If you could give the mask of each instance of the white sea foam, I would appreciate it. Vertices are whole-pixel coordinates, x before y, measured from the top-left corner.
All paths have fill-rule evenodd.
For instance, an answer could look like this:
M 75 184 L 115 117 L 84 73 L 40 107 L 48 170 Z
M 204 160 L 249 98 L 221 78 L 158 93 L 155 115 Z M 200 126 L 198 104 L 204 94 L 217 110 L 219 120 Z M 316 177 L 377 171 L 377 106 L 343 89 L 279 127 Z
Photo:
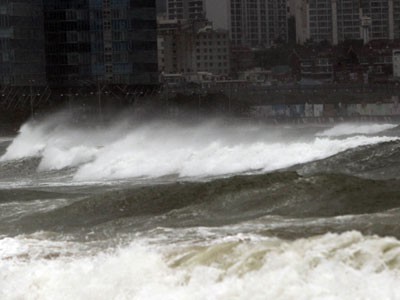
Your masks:
M 395 124 L 352 124 L 348 123 L 346 124 L 341 124 L 334 126 L 334 127 L 318 133 L 318 136 L 325 137 L 335 137 L 347 135 L 362 134 L 374 134 L 382 132 L 391 129 L 395 128 L 399 125 Z
M 5 154 L 0 160 L 4 161 L 34 156 L 41 156 L 39 171 L 56 170 L 73 167 L 78 167 L 74 179 L 78 181 L 115 180 L 136 177 L 157 177 L 174 174 L 184 177 L 203 177 L 224 175 L 257 170 L 270 171 L 328 157 L 351 148 L 398 139 L 393 137 L 354 136 L 343 139 L 337 139 L 325 137 L 288 137 L 285 129 L 259 126 L 221 126 L 218 121 L 196 126 L 185 126 L 177 124 L 154 123 L 139 126 L 115 125 L 105 129 L 75 130 L 53 121 L 34 125 L 30 124 L 24 125 L 19 135 L 12 143 Z
M 65 199 L 52 199 L 50 200 L 41 200 L 21 202 L 10 202 L 0 203 L 0 221 L 3 222 L 9 222 L 7 221 L 18 219 L 24 216 L 35 213 L 44 212 L 50 211 L 68 204 L 68 201 Z
M 350 148 L 392 140 L 392 138 L 382 137 L 354 137 L 344 140 L 316 139 L 311 142 L 285 142 L 263 141 L 247 144 L 230 145 L 219 141 L 215 141 L 201 145 L 194 145 L 187 141 L 155 141 L 150 139 L 138 144 L 136 136 L 130 136 L 126 139 L 116 143 L 100 151 L 95 160 L 82 166 L 75 175 L 75 179 L 79 180 L 98 179 L 119 179 L 129 177 L 156 177 L 171 174 L 178 174 L 183 177 L 198 177 L 222 175 L 257 170 L 270 171 L 327 157 Z
M 248 241 L 241 239 L 234 241 L 217 241 L 207 246 L 189 246 L 182 247 L 150 246 L 137 242 L 118 250 L 99 253 L 92 255 L 79 255 L 72 250 L 64 251 L 68 247 L 76 247 L 72 244 L 61 244 L 41 241 L 44 253 L 33 257 L 28 254 L 38 252 L 37 245 L 28 240 L 5 239 L 0 241 L 1 249 L 10 249 L 7 254 L 0 252 L 0 298 L 5 300 L 12 299 L 77 299 L 94 299 L 98 300 L 123 299 L 147 300 L 160 299 L 195 299 L 274 299 L 278 300 L 295 299 L 330 299 L 334 300 L 373 299 L 400 299 L 400 242 L 391 238 L 365 237 L 355 231 L 339 235 L 330 234 L 317 238 L 304 239 L 291 242 L 274 239 L 264 239 L 257 241 Z
M 13 137 L 0 137 L 0 143 L 7 142 L 9 142 L 13 140 Z

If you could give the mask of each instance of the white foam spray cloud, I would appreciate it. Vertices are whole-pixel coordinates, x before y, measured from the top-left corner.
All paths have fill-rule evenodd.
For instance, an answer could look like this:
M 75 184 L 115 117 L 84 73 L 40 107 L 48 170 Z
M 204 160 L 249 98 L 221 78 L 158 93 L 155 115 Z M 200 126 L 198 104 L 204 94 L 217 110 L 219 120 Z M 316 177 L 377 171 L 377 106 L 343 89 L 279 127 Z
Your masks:
M 328 157 L 351 148 L 394 140 L 398 138 L 356 135 L 343 139 L 305 134 L 299 136 L 295 130 L 276 127 L 241 125 L 225 125 L 219 122 L 209 122 L 198 125 L 188 125 L 183 123 L 153 122 L 146 124 L 130 124 L 126 122 L 118 122 L 106 128 L 78 129 L 67 125 L 68 121 L 53 117 L 50 121 L 37 124 L 27 124 L 22 127 L 19 135 L 14 140 L 0 160 L 4 161 L 36 156 L 41 158 L 39 171 L 57 170 L 74 167 L 78 168 L 73 178 L 77 181 L 115 180 L 138 177 L 147 177 L 151 178 L 174 174 L 183 177 L 202 177 L 217 176 L 254 171 L 271 171 Z M 372 125 L 372 132 L 376 125 Z
M 41 157 L 41 162 L 39 166 L 39 171 L 56 170 L 80 165 L 92 160 L 98 151 L 100 146 L 108 142 L 112 143 L 118 138 L 118 134 L 123 134 L 127 127 L 126 122 L 121 122 L 111 128 L 103 130 L 98 130 L 94 128 L 78 128 L 70 125 L 71 115 L 61 113 L 53 116 L 42 122 L 30 122 L 23 125 L 20 130 L 18 136 L 14 139 L 4 155 L 0 159 L 0 161 L 6 161 L 23 159 L 33 157 Z
M 355 137 L 340 141 L 318 138 L 311 142 L 289 142 L 261 141 L 249 144 L 230 145 L 220 140 L 211 141 L 203 144 L 193 143 L 183 140 L 179 141 L 162 139 L 158 141 L 148 139 L 137 144 L 138 137 L 130 135 L 125 139 L 101 150 L 97 155 L 96 159 L 82 166 L 75 175 L 75 179 L 79 180 L 96 179 L 118 179 L 130 177 L 158 177 L 171 174 L 177 174 L 182 177 L 197 177 L 214 176 L 259 170 L 266 171 L 271 171 L 327 157 L 347 149 L 364 145 L 387 141 L 391 138 L 379 137 L 370 138 L 364 137 Z
M 364 134 L 375 134 L 391 129 L 398 127 L 398 124 L 355 124 L 347 123 L 345 124 L 340 124 L 319 133 L 316 135 L 323 137 L 335 137 L 347 135 Z
M 112 299 L 163 300 L 168 299 L 181 300 L 226 299 L 274 299 L 278 300 L 313 299 L 349 300 L 358 299 L 400 299 L 400 242 L 392 238 L 366 237 L 356 232 L 349 232 L 340 235 L 328 234 L 323 236 L 293 241 L 285 241 L 273 238 L 247 239 L 241 235 L 238 239 L 231 238 L 229 242 L 219 239 L 207 245 L 189 246 L 174 246 L 172 250 L 167 246 L 149 246 L 144 242 L 137 241 L 128 246 L 116 250 L 97 253 L 89 253 L 72 243 L 48 242 L 17 238 L 0 240 L 1 249 L 9 249 L 0 253 L 0 298 L 5 300 L 12 299 L 49 299 L 53 300 L 76 299 Z

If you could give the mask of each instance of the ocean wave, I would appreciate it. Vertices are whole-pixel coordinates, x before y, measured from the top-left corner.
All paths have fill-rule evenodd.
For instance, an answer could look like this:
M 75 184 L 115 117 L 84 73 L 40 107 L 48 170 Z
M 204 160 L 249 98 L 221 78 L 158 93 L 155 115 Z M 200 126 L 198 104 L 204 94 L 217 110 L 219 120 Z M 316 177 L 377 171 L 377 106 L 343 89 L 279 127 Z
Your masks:
M 75 249 L 76 245 L 41 241 L 35 244 L 32 240 L 16 239 L 1 240 L 0 244 L 11 250 L 6 253 L 0 253 L 0 299 L 50 299 L 54 300 L 71 299 L 150 299 L 275 299 L 279 300 L 294 299 L 400 299 L 400 242 L 396 239 L 364 236 L 356 232 L 348 232 L 340 235 L 331 234 L 292 241 L 287 241 L 274 238 L 265 238 L 258 241 L 248 240 L 243 236 L 231 241 L 215 240 L 210 244 L 167 247 L 167 245 L 147 245 L 145 241 L 137 241 L 127 246 L 112 250 L 95 253 L 87 253 L 85 249 Z M 39 251 L 40 255 L 31 256 Z
M 398 212 L 389 218 L 385 215 L 377 214 L 400 208 L 400 193 L 398 189 L 399 182 L 395 180 L 379 181 L 338 174 L 318 174 L 303 177 L 294 172 L 277 172 L 263 175 L 240 176 L 204 182 L 179 182 L 147 186 L 129 187 L 91 192 L 87 196 L 76 195 L 65 205 L 44 211 L 36 211 L 0 226 L 1 230 L 11 233 L 31 233 L 42 230 L 56 232 L 108 232 L 122 228 L 132 232 L 144 231 L 158 227 L 185 228 L 200 226 L 222 226 L 242 223 L 268 216 L 278 216 L 283 218 L 265 226 L 265 230 L 280 236 L 296 237 L 329 231 L 339 232 L 350 229 L 355 229 L 370 234 L 390 234 L 397 237 L 399 233 Z M 14 197 L 16 202 L 26 196 L 33 197 L 34 193 L 13 191 L 2 191 L 6 197 Z M 371 215 L 355 222 L 350 219 L 332 223 L 331 217 L 342 217 L 349 215 Z M 294 225 L 286 220 L 294 219 L 303 220 L 312 218 L 319 219 L 318 223 L 307 221 L 301 226 Z M 39 194 L 47 197 L 52 194 Z
M 339 139 L 309 135 L 298 136 L 292 132 L 293 136 L 288 136 L 288 129 L 259 126 L 229 126 L 216 122 L 211 122 L 206 124 L 186 126 L 182 124 L 157 122 L 145 125 L 135 125 L 117 124 L 106 129 L 73 129 L 62 123 L 56 125 L 53 121 L 36 124 L 24 124 L 18 137 L 14 140 L 0 160 L 4 162 L 32 157 L 40 157 L 40 162 L 37 171 L 43 172 L 77 167 L 73 177 L 75 181 L 115 180 L 138 177 L 154 178 L 174 174 L 180 177 L 208 177 L 226 175 L 255 171 L 272 171 L 312 161 L 323 159 L 344 151 L 362 146 L 397 140 L 397 137 L 373 136 L 360 135 Z
M 302 174 L 329 173 L 339 173 L 359 176 L 367 178 L 384 180 L 400 178 L 400 145 L 399 141 L 395 141 L 378 144 L 373 144 L 347 150 L 322 160 L 314 161 L 304 165 L 297 169 Z
M 337 125 L 332 128 L 323 131 L 317 134 L 318 136 L 325 137 L 336 137 L 349 135 L 362 134 L 376 134 L 391 129 L 398 127 L 398 124 L 360 124 L 349 123 L 345 124 L 341 124 Z

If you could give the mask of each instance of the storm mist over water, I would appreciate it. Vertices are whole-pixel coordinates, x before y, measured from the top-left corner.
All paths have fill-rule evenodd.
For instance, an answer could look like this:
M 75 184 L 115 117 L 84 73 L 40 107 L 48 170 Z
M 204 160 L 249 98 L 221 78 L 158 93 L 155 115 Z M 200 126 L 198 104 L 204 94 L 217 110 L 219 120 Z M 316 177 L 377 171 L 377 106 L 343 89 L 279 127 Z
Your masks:
M 292 126 L 234 123 L 217 120 L 194 122 L 155 121 L 140 123 L 125 119 L 106 126 L 84 126 L 73 124 L 68 116 L 56 115 L 45 120 L 25 123 L 16 137 L 0 137 L 0 299 L 400 299 L 400 263 L 400 129 L 397 124 L 376 124 L 370 123 Z

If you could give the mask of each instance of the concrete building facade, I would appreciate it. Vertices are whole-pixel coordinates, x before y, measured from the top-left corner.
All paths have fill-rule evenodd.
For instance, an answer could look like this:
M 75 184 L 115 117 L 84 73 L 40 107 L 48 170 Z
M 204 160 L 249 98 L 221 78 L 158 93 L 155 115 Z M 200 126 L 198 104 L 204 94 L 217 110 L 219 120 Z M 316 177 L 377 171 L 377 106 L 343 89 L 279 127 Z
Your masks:
M 308 39 L 309 41 L 309 12 L 307 0 L 293 0 L 289 2 L 290 9 L 289 9 L 291 17 L 292 16 L 294 16 L 295 20 L 296 34 L 296 42 L 299 44 L 304 44 Z
M 210 26 L 206 26 L 198 31 L 195 37 L 195 70 L 198 72 L 210 72 L 213 74 L 227 76 L 230 74 L 230 45 L 229 32 L 221 29 L 215 30 Z
M 47 70 L 46 68 L 48 82 L 52 85 L 78 85 L 78 83 L 92 80 L 91 57 L 92 47 L 90 38 L 89 2 L 84 0 L 61 1 L 55 0 L 44 0 L 45 29 L 46 39 L 46 52 Z
M 214 29 L 229 30 L 232 46 L 259 48 L 269 47 L 276 42 L 286 42 L 288 39 L 288 0 L 190 0 L 167 0 L 167 18 L 171 20 L 175 19 L 180 20 L 201 20 L 206 19 L 212 23 Z
M 398 0 L 394 0 L 393 3 L 393 23 L 394 38 L 396 39 L 400 39 L 400 1 Z
M 372 0 L 374 1 L 361 0 L 360 3 L 363 18 L 364 17 L 370 17 L 372 22 L 371 27 L 370 39 L 394 39 L 394 16 L 393 5 L 396 0 Z
M 203 20 L 205 17 L 205 9 L 204 0 L 167 0 L 167 18 L 171 20 Z
M 296 19 L 297 42 L 302 44 L 309 40 L 315 42 L 327 41 L 333 44 L 337 44 L 342 41 L 352 39 L 363 39 L 366 44 L 369 40 L 380 39 L 389 39 L 400 38 L 400 0 L 361 0 L 357 1 L 349 0 L 300 0 L 298 1 L 291 1 L 291 10 Z
M 46 85 L 45 66 L 45 57 L 44 38 L 43 15 L 42 4 L 41 0 L 5 0 L 0 2 L 0 85 L 23 86 L 42 85 Z
M 230 0 L 230 27 L 232 44 L 235 46 L 245 46 L 255 48 L 268 48 L 276 42 L 286 42 L 288 38 L 288 8 L 286 0 Z
M 215 29 L 230 30 L 231 26 L 231 15 L 230 17 L 231 9 L 231 0 L 217 0 L 219 1 L 211 0 L 204 0 L 205 5 L 205 9 L 206 19 L 210 21 Z
M 168 74 L 175 73 L 185 73 L 208 72 L 215 75 L 228 76 L 230 73 L 230 43 L 228 30 L 215 30 L 208 22 L 184 22 L 168 20 L 159 24 L 159 31 L 158 35 L 160 71 Z
M 398 80 L 400 80 L 400 49 L 395 49 L 397 50 L 393 50 L 393 76 Z

